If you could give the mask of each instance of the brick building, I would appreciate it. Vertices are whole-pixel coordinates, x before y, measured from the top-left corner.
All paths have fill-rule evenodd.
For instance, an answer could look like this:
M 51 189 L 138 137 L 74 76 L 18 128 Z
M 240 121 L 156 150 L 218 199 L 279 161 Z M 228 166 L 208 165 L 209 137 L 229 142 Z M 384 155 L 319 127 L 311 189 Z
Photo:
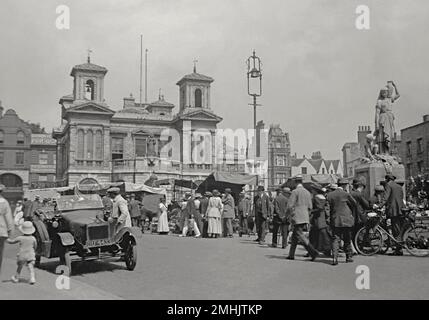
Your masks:
M 281 129 L 279 125 L 271 125 L 269 130 L 268 137 L 269 150 L 268 155 L 268 189 L 273 190 L 280 185 L 286 181 L 291 175 L 291 162 L 290 145 L 289 134 L 285 132 Z
M 49 134 L 43 133 L 34 133 L 31 131 L 42 132 L 40 126 L 25 121 L 20 118 L 12 108 L 3 113 L 4 109 L 0 103 L 0 182 L 6 186 L 5 196 L 12 202 L 14 202 L 22 197 L 24 192 L 28 189 L 50 187 L 54 186 L 56 178 L 55 173 L 55 165 L 56 141 L 51 138 Z
M 42 133 L 36 134 L 31 134 L 31 152 L 30 175 L 30 188 L 50 188 L 56 186 L 56 140 L 52 138 L 51 134 Z
M 192 73 L 184 76 L 176 83 L 179 87 L 179 112 L 173 113 L 174 105 L 166 101 L 160 93 L 158 101 L 147 104 L 138 104 L 132 96 L 124 98 L 124 103 L 121 109 L 115 110 L 104 100 L 104 79 L 108 70 L 90 62 L 89 56 L 87 63 L 74 66 L 70 74 L 74 80 L 73 93 L 62 97 L 59 102 L 62 108 L 61 126 L 53 131 L 53 136 L 57 143 L 57 180 L 60 185 L 71 185 L 84 181 L 96 181 L 101 183 L 111 181 L 121 181 L 143 183 L 155 176 L 159 179 L 178 178 L 189 179 L 195 181 L 202 180 L 215 170 L 224 170 L 237 171 L 233 168 L 219 165 L 218 158 L 223 154 L 216 149 L 216 126 L 222 119 L 213 112 L 210 97 L 211 84 L 214 80 L 210 77 L 197 73 L 195 67 Z M 167 128 L 172 132 L 165 134 Z
M 415 176 L 421 173 L 429 173 L 429 115 L 425 115 L 421 123 L 408 127 L 401 130 L 401 138 L 402 142 L 401 155 L 402 161 L 405 167 L 406 173 L 406 177 Z

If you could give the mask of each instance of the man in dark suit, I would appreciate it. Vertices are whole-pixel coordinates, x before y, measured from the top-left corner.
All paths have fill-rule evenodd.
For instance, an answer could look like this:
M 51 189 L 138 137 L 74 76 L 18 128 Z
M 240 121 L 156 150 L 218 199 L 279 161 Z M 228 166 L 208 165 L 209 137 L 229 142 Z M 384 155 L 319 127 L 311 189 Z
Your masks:
M 265 190 L 263 186 L 258 186 L 257 190 L 257 194 L 254 198 L 254 210 L 255 214 L 256 230 L 258 237 L 255 241 L 259 242 L 261 245 L 265 244 L 265 240 L 267 224 L 267 219 L 270 212 L 270 204 L 269 197 L 265 194 Z
M 392 232 L 394 237 L 399 241 L 400 241 L 401 232 L 402 226 L 401 220 L 402 216 L 402 211 L 401 211 L 404 206 L 404 195 L 403 190 L 401 186 L 395 182 L 396 177 L 391 174 L 385 176 L 386 185 L 385 183 L 385 200 L 384 204 L 386 208 L 386 216 L 391 219 Z M 393 255 L 403 255 L 402 248 L 401 246 L 396 246 Z
M 330 221 L 333 237 L 332 249 L 333 259 L 332 265 L 338 265 L 338 255 L 341 238 L 344 243 L 344 249 L 346 253 L 346 262 L 353 262 L 352 256 L 353 252 L 351 241 L 352 233 L 352 228 L 354 225 L 354 218 L 353 213 L 356 209 L 357 204 L 353 197 L 348 193 L 345 190 L 348 184 L 348 180 L 344 179 L 340 179 L 338 183 L 338 188 L 334 191 L 328 194 L 327 198 L 330 208 Z
M 200 200 L 200 209 L 203 222 L 202 235 L 203 238 L 207 238 L 208 236 L 207 232 L 208 226 L 208 222 L 206 214 L 207 208 L 208 208 L 209 198 L 211 195 L 211 193 L 209 192 L 205 192 L 203 196 Z
M 277 236 L 279 229 L 282 236 L 282 248 L 285 249 L 287 245 L 287 240 L 289 229 L 289 212 L 287 208 L 289 197 L 290 199 L 291 192 L 290 188 L 285 187 L 279 190 L 274 202 L 273 226 L 272 243 L 271 247 L 277 247 Z
M 291 245 L 287 259 L 291 260 L 295 260 L 295 253 L 298 243 L 302 244 L 308 252 L 313 262 L 319 254 L 317 250 L 310 244 L 308 238 L 305 236 L 304 231 L 309 222 L 309 216 L 312 209 L 312 197 L 310 192 L 303 187 L 303 177 L 299 175 L 294 177 L 296 188 L 292 192 L 288 202 L 288 209 L 291 213 L 292 234 Z
M 352 232 L 352 240 L 360 228 L 365 224 L 367 219 L 366 216 L 366 211 L 373 209 L 369 202 L 364 196 L 363 192 L 366 186 L 362 180 L 358 179 L 353 179 L 353 189 L 350 193 L 356 202 L 356 206 L 355 208 L 354 215 L 355 223 Z

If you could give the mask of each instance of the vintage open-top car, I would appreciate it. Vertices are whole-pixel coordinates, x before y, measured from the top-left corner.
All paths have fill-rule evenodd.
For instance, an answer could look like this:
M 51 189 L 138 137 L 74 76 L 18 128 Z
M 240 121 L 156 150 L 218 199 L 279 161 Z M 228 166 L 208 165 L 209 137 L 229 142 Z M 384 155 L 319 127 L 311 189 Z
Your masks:
M 116 256 L 123 259 L 128 270 L 134 270 L 137 262 L 137 256 L 136 239 L 132 228 L 125 227 L 118 225 L 116 219 L 110 218 L 110 213 L 105 211 L 101 198 L 96 194 L 83 195 L 62 196 L 57 199 L 55 206 L 39 208 L 34 213 L 33 221 L 36 228 L 35 236 L 38 243 L 36 254 L 36 265 L 40 265 L 41 257 L 52 258 L 59 257 L 61 264 L 66 266 L 71 275 L 71 269 L 72 256 L 79 256 L 82 260 L 101 259 Z

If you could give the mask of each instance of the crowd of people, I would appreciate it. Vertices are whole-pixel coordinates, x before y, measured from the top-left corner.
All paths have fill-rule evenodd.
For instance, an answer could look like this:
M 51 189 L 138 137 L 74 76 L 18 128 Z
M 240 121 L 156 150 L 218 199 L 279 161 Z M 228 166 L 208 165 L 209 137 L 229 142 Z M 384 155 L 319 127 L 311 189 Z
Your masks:
M 243 191 L 237 196 L 237 204 L 231 189 L 226 188 L 223 194 L 217 190 L 208 191 L 203 194 L 187 192 L 181 201 L 173 201 L 167 206 L 165 197 L 161 198 L 157 212 L 148 213 L 141 201 L 137 200 L 135 193 L 123 197 L 117 187 L 110 188 L 102 199 L 105 211 L 121 225 L 128 227 L 138 227 L 144 232 L 148 224 L 155 223 L 157 233 L 166 235 L 173 231 L 179 233 L 181 237 L 192 236 L 196 238 L 233 238 L 235 222 L 238 222 L 238 236 L 257 234 L 255 242 L 264 246 L 267 232 L 272 231 L 272 240 L 270 246 L 276 248 L 281 237 L 281 248 L 286 249 L 290 242 L 287 259 L 294 260 L 297 246 L 303 245 L 312 261 L 321 255 L 332 257 L 332 265 L 337 265 L 340 250 L 344 251 L 347 262 L 353 262 L 354 249 L 352 240 L 355 234 L 366 222 L 366 213 L 370 210 L 384 207 L 387 216 L 391 221 L 392 235 L 400 240 L 402 208 L 405 206 L 402 186 L 395 182 L 396 178 L 389 173 L 375 188 L 374 194 L 367 198 L 363 195 L 366 186 L 363 181 L 356 179 L 350 184 L 347 179 L 339 179 L 337 184 L 331 184 L 324 188 L 317 184 L 304 188 L 302 176 L 295 176 L 293 191 L 288 187 L 278 188 L 274 197 L 270 191 L 266 192 L 263 186 L 258 186 L 252 201 L 250 194 Z M 14 212 L 2 194 L 5 187 L 0 184 L 0 272 L 4 247 L 6 242 L 19 244 L 19 251 L 17 257 L 17 272 L 12 278 L 12 282 L 17 282 L 22 268 L 26 265 L 30 271 L 30 283 L 35 283 L 34 265 L 35 261 L 36 240 L 33 235 L 35 229 L 31 221 L 35 211 L 41 207 L 55 205 L 55 200 L 41 199 L 37 195 L 34 201 L 26 199 L 17 202 Z M 393 255 L 402 255 L 402 246 L 393 247 Z M 16 229 L 20 230 L 20 235 L 11 240 L 12 232 Z M 168 220 L 176 220 L 173 224 Z

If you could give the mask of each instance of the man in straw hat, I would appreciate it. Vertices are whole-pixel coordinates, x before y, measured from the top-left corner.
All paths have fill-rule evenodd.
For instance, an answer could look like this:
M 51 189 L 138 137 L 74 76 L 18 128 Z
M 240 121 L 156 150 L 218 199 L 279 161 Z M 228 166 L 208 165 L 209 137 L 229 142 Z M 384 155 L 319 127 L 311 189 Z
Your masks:
M 11 234 L 13 230 L 14 226 L 14 222 L 11 209 L 8 201 L 2 195 L 5 188 L 4 184 L 0 184 L 0 271 L 1 273 L 2 260 L 3 256 L 4 246 L 6 240 Z
M 353 213 L 356 209 L 356 201 L 350 194 L 345 191 L 349 183 L 347 179 L 340 179 L 338 182 L 338 188 L 334 191 L 328 194 L 327 199 L 330 206 L 330 221 L 333 237 L 332 249 L 333 257 L 332 265 L 338 265 L 338 257 L 340 245 L 340 241 L 343 240 L 344 244 L 344 249 L 346 253 L 346 262 L 353 262 L 352 255 L 353 257 L 353 250 L 351 241 L 352 235 L 352 231 L 355 221 Z
M 132 226 L 130 214 L 128 208 L 128 204 L 126 200 L 120 195 L 120 189 L 117 187 L 113 187 L 107 190 L 107 191 L 109 195 L 113 200 L 113 205 L 111 218 L 117 219 L 117 227 L 130 227 Z
M 288 202 L 288 208 L 291 212 L 292 234 L 291 245 L 287 259 L 294 260 L 296 248 L 299 243 L 303 244 L 313 262 L 319 254 L 315 248 L 310 244 L 308 238 L 304 235 L 304 231 L 309 222 L 309 215 L 312 208 L 312 197 L 309 191 L 304 188 L 303 183 L 303 177 L 300 175 L 294 177 L 296 188 L 292 192 Z

